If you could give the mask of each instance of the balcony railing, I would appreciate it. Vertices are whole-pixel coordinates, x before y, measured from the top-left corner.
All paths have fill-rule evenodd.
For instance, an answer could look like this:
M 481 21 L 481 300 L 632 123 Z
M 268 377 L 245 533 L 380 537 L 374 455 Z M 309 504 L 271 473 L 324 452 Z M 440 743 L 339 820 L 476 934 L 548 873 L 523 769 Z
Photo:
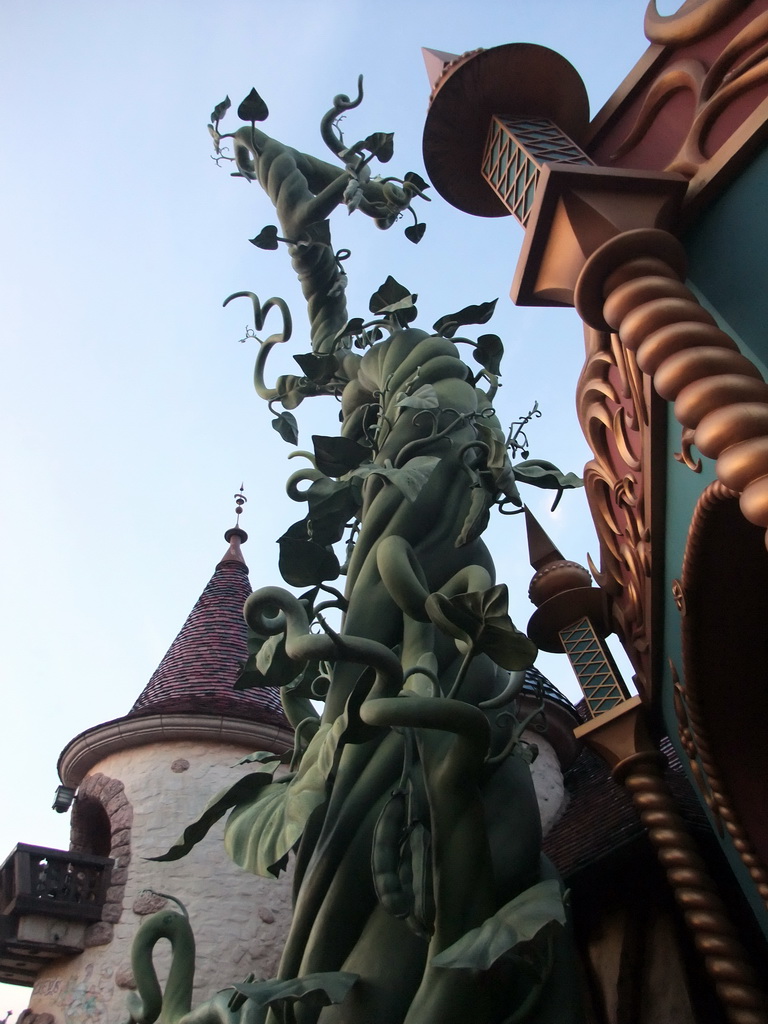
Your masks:
M 23 844 L 18 844 L 0 868 L 0 914 L 6 916 L 39 915 L 83 921 L 100 921 L 112 863 L 110 859 L 93 855 L 63 851 Z

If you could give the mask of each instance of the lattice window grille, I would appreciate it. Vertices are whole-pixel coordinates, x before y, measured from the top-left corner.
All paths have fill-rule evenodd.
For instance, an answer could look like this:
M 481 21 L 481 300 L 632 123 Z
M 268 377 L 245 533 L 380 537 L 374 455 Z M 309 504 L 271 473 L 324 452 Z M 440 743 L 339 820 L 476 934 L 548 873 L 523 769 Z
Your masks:
M 595 632 L 590 622 L 586 617 L 560 631 L 560 636 L 585 698 L 591 716 L 596 717 L 628 699 L 629 693 L 620 676 L 610 653 Z
M 543 119 L 503 118 L 495 116 L 492 120 L 482 164 L 482 174 L 502 201 L 523 226 L 527 223 L 534 201 L 536 185 L 543 166 L 547 163 L 560 163 L 589 165 L 593 163 L 586 154 L 551 122 Z

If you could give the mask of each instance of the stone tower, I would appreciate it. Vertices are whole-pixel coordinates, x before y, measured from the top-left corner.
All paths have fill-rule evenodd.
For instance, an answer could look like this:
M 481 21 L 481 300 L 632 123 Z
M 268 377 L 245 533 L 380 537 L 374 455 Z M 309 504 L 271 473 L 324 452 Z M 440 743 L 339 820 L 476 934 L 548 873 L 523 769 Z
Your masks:
M 110 858 L 114 861 L 100 921 L 69 926 L 65 944 L 82 952 L 47 961 L 36 977 L 29 1009 L 23 1016 L 27 1024 L 116 1024 L 126 1018 L 126 991 L 134 986 L 130 965 L 130 944 L 143 917 L 169 902 L 155 892 L 172 895 L 186 906 L 198 942 L 193 1006 L 251 970 L 263 977 L 273 976 L 290 917 L 290 885 L 284 876 L 279 880 L 260 879 L 241 870 L 227 859 L 221 839 L 223 822 L 183 860 L 159 864 L 147 859 L 165 852 L 213 795 L 253 769 L 235 763 L 258 749 L 281 755 L 293 748 L 293 737 L 275 690 L 234 691 L 233 685 L 247 653 L 242 607 L 251 589 L 241 546 L 248 535 L 237 526 L 224 534 L 229 546 L 168 652 L 127 715 L 84 731 L 65 747 L 58 762 L 62 784 L 76 790 L 72 816 L 70 852 Z M 161 985 L 169 965 L 170 953 L 161 942 L 155 953 Z

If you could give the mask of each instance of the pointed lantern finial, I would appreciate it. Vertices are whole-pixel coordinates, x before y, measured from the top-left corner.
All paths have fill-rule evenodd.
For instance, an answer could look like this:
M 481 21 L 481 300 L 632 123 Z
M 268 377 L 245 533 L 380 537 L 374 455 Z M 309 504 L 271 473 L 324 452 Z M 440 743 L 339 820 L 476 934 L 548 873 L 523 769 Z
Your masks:
M 458 59 L 459 55 L 443 51 L 422 47 L 422 54 L 430 84 L 431 90 L 434 90 L 446 67 Z
M 537 609 L 528 624 L 528 634 L 540 648 L 548 651 L 567 654 L 584 696 L 590 717 L 598 716 L 628 700 L 629 694 L 611 654 L 602 640 L 612 629 L 606 596 L 601 589 L 591 586 L 591 577 L 587 569 L 577 563 L 566 560 L 527 507 L 525 513 L 531 565 L 536 571 L 530 585 L 529 596 Z
M 244 506 L 248 500 L 244 493 L 244 483 L 241 483 L 240 490 L 234 494 L 235 505 L 236 525 L 225 532 L 224 538 L 230 545 L 229 549 L 223 557 L 222 561 L 232 560 L 244 562 L 240 548 L 241 544 L 246 542 L 248 538 L 248 534 L 240 527 L 240 515 L 242 514 Z
M 587 569 L 578 563 L 565 559 L 526 505 L 524 509 L 531 567 L 536 570 L 529 587 L 529 598 L 538 607 L 554 596 L 577 589 L 590 588 L 592 581 L 591 576 Z
M 236 528 L 239 529 L 240 523 L 240 516 L 247 501 L 248 500 L 244 493 L 244 483 L 241 482 L 241 486 L 238 492 L 233 496 L 236 504 L 235 512 L 236 516 Z

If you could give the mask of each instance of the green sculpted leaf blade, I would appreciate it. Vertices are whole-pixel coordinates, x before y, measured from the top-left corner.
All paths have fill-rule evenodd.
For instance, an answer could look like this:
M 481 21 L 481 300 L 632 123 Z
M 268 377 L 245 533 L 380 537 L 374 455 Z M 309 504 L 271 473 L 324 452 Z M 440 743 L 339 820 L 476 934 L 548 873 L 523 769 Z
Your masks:
M 491 373 L 497 376 L 501 373 L 501 362 L 504 352 L 503 344 L 500 338 L 494 334 L 484 334 L 479 337 L 473 355 L 474 360 Z
M 289 1001 L 299 1001 L 317 1008 L 343 1002 L 352 987 L 358 979 L 358 975 L 348 972 L 339 971 L 335 972 L 318 972 L 294 979 L 283 981 L 276 979 L 253 984 L 237 984 L 233 986 L 239 994 L 246 996 L 258 1009 Z
M 371 297 L 369 305 L 370 312 L 377 314 L 392 314 L 399 323 L 404 326 L 413 321 L 417 314 L 415 303 L 418 297 L 398 282 L 390 275 L 383 284 Z
M 538 652 L 535 644 L 523 633 L 516 629 L 508 614 L 508 593 L 506 585 L 498 585 L 484 592 L 472 592 L 456 595 L 450 598 L 439 592 L 428 595 L 425 608 L 430 618 L 437 626 L 462 644 L 469 645 L 478 653 L 485 653 L 500 666 L 512 671 L 522 670 L 532 665 Z
M 545 927 L 553 922 L 562 926 L 566 920 L 565 910 L 559 881 L 549 878 L 533 886 L 505 905 L 479 927 L 467 932 L 462 938 L 432 959 L 433 966 L 447 968 L 462 968 L 474 970 L 487 970 L 505 954 L 512 951 L 521 944 L 532 941 Z
M 405 237 L 414 244 L 418 244 L 425 234 L 427 225 L 422 222 L 408 226 L 404 231 Z
M 435 331 L 445 337 L 452 337 L 460 326 L 487 323 L 493 315 L 498 299 L 482 303 L 470 305 L 454 313 L 448 314 L 438 319 L 433 326 Z
M 369 465 L 355 470 L 355 474 L 363 478 L 372 475 L 378 476 L 394 484 L 408 501 L 414 502 L 426 483 L 434 464 L 434 460 L 425 460 L 425 462 L 414 465 L 418 461 L 414 458 L 407 467 L 397 468 L 390 466 Z
M 216 125 L 225 115 L 231 105 L 231 101 L 228 95 L 225 99 L 216 105 L 210 116 L 210 120 Z
M 539 488 L 552 489 L 573 489 L 583 486 L 583 480 L 577 474 L 570 472 L 564 473 L 551 463 L 543 460 L 528 459 L 522 464 L 516 464 L 514 468 L 515 477 L 520 481 Z
M 277 432 L 283 440 L 290 444 L 294 445 L 298 444 L 299 437 L 298 424 L 295 417 L 289 412 L 285 411 L 276 416 L 272 421 L 272 426 Z
M 253 122 L 266 120 L 268 116 L 269 112 L 266 104 L 255 88 L 252 88 L 248 95 L 240 104 L 237 111 L 238 116 L 241 120 Z
M 372 453 L 370 449 L 349 438 L 343 437 L 313 435 L 312 439 L 317 467 L 321 472 L 330 477 L 339 477 L 356 468 L 366 460 L 370 460 Z
M 326 581 L 332 581 L 339 576 L 339 565 L 337 557 L 331 549 L 311 541 L 307 541 L 284 535 L 279 541 L 280 550 L 279 567 L 284 580 L 291 586 L 304 587 Z
M 278 228 L 274 225 L 266 225 L 257 236 L 249 240 L 252 245 L 264 250 L 276 250 L 279 248 L 278 235 Z
M 241 778 L 231 786 L 221 791 L 208 803 L 199 817 L 186 827 L 182 835 L 164 855 L 147 859 L 160 862 L 174 861 L 182 858 L 202 840 L 213 825 L 223 817 L 226 812 L 252 799 L 254 795 L 264 792 L 273 781 L 273 773 L 279 764 L 279 760 L 274 759 L 266 764 L 270 771 L 255 772 Z
M 342 739 L 347 727 L 347 715 L 342 715 L 333 723 L 322 723 L 303 755 L 299 771 L 288 783 L 260 791 L 247 803 L 241 802 L 230 815 L 225 828 L 225 847 L 230 857 L 241 867 L 255 874 L 265 876 L 275 873 L 275 867 L 294 846 L 301 836 L 312 811 L 323 803 L 327 797 L 328 781 L 333 772 Z

